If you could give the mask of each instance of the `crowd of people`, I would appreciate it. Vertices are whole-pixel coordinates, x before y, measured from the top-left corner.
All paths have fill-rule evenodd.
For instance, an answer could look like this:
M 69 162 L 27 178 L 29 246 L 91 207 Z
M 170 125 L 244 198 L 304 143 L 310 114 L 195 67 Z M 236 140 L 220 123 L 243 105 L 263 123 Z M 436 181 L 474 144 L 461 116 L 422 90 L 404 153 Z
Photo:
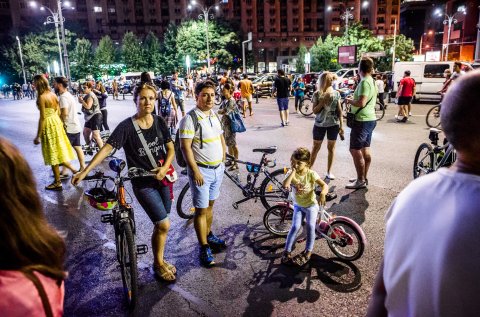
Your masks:
M 11 85 L 6 84 L 2 85 L 1 90 L 5 99 L 10 98 L 10 94 L 11 94 L 14 100 L 19 100 L 25 98 L 35 99 L 36 97 L 36 90 L 32 82 L 25 82 L 24 84 L 20 84 L 15 82 Z
M 242 96 L 244 116 L 248 106 L 252 116 L 250 85 L 246 77 L 236 82 L 227 78 L 220 82 L 223 99 L 218 114 L 213 110 L 217 86 L 212 80 L 197 81 L 192 93 L 195 98 L 195 108 L 186 113 L 183 103 L 191 88 L 190 78 L 185 82 L 175 73 L 157 87 L 145 72 L 134 90 L 135 115 L 124 120 L 114 129 L 104 144 L 99 132 L 102 128 L 108 130 L 106 110 L 102 105 L 104 94 L 101 83 L 86 82 L 77 101 L 67 90 L 68 83 L 65 77 L 54 78 L 54 95 L 44 75 L 36 75 L 33 80 L 40 117 L 34 144 L 40 144 L 45 164 L 52 167 L 55 182 L 46 186 L 46 190 L 62 190 L 60 165 L 72 172 L 72 184 L 77 185 L 115 149 L 124 148 L 127 165 L 155 172 L 154 178 L 131 181 L 134 195 L 152 222 L 153 230 L 151 237 L 154 258 L 153 269 L 157 277 L 167 282 L 175 282 L 178 269 L 166 260 L 165 249 L 170 224 L 169 215 L 172 205 L 172 187 L 165 178 L 175 158 L 181 156 L 185 162 L 195 210 L 193 222 L 199 246 L 199 262 L 207 268 L 215 265 L 215 253 L 224 251 L 227 243 L 213 232 L 214 206 L 219 196 L 225 168 L 226 152 L 238 159 L 238 147 L 229 114 L 238 110 L 233 95 L 238 88 Z M 441 115 L 445 133 L 458 152 L 457 161 L 450 170 L 445 169 L 412 182 L 398 197 L 389 209 L 386 218 L 385 253 L 369 308 L 369 316 L 432 315 L 434 311 L 447 315 L 475 315 L 479 307 L 475 297 L 479 289 L 475 274 L 480 258 L 479 252 L 470 252 L 479 235 L 474 233 L 479 224 L 480 162 L 477 155 L 480 150 L 480 138 L 474 124 L 479 115 L 478 108 L 463 106 L 477 100 L 480 72 L 464 76 L 448 89 Z M 3 242 L 0 247 L 9 257 L 0 259 L 0 280 L 17 286 L 32 280 L 29 296 L 22 297 L 11 288 L 0 287 L 0 311 L 29 314 L 27 309 L 42 309 L 61 312 L 63 299 L 64 260 L 65 246 L 62 239 L 46 224 L 30 169 L 15 147 L 0 137 L 0 156 L 5 164 L 0 164 L 0 185 L 13 191 L 0 193 Z M 302 147 L 295 150 L 282 186 L 293 191 L 294 210 L 293 221 L 281 260 L 282 264 L 303 266 L 310 260 L 315 240 L 315 226 L 319 209 L 326 201 L 329 186 L 312 168 L 326 135 L 328 153 L 326 178 L 335 179 L 332 170 L 336 139 L 344 137 L 344 121 L 341 114 L 340 95 L 334 88 L 334 73 L 323 72 L 312 100 L 315 116 L 312 151 Z M 374 109 L 380 86 L 373 77 L 374 63 L 370 58 L 362 58 L 358 66 L 359 81 L 352 97 L 346 100 L 351 106 L 350 151 L 357 174 L 345 188 L 360 189 L 368 186 L 368 173 L 372 158 L 370 148 L 376 121 Z M 279 70 L 274 86 L 282 126 L 288 126 L 289 91 L 293 88 L 297 95 L 302 89 L 301 81 L 293 87 L 283 70 Z M 101 149 L 86 166 L 80 144 L 81 127 L 75 109 L 76 102 L 81 104 L 85 119 L 83 134 L 86 141 L 94 138 Z M 304 251 L 293 257 L 292 248 L 304 218 L 306 220 L 307 240 Z M 399 97 L 408 97 L 408 81 L 400 82 Z M 399 104 L 403 118 L 408 115 L 408 99 Z M 28 235 L 34 234 L 42 237 L 40 248 Z M 80 166 L 75 169 L 70 163 L 76 151 Z M 321 194 L 316 198 L 315 186 L 321 187 Z M 178 138 L 178 154 L 175 148 L 174 135 Z M 239 169 L 234 161 L 229 170 Z M 148 151 L 156 163 L 150 162 Z M 433 264 L 431 258 L 439 259 Z M 14 308 L 10 302 L 18 303 Z

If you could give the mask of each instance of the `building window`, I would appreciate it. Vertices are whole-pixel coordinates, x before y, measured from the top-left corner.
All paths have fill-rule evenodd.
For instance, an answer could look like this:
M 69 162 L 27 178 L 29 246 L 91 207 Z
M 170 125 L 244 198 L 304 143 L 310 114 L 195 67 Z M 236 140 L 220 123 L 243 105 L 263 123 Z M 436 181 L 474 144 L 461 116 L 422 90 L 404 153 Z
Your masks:
M 111 13 L 115 13 L 116 11 L 116 9 L 112 7 L 108 9 L 108 12 Z
M 94 6 L 93 9 L 95 13 L 98 13 L 102 12 L 102 7 L 96 6 Z

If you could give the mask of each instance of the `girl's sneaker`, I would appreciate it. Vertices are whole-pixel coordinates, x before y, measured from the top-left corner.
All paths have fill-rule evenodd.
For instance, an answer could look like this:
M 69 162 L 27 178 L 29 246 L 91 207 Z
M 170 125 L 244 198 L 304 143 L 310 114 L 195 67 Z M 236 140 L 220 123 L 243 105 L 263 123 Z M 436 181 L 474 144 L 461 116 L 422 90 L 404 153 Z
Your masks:
M 325 175 L 325 177 L 331 180 L 335 180 L 336 177 L 331 173 L 328 173 L 328 171 Z
M 200 262 L 203 266 L 207 267 L 211 267 L 216 264 L 215 263 L 213 255 L 211 250 L 209 246 L 207 244 L 206 246 L 202 246 L 200 249 L 200 255 L 199 253 Z

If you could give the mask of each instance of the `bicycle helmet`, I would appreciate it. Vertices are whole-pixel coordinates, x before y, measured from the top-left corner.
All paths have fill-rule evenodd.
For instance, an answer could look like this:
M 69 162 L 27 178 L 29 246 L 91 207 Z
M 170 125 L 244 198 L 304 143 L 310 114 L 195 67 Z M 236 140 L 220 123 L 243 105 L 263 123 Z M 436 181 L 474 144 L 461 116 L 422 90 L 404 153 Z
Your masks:
M 96 187 L 88 190 L 84 192 L 85 199 L 87 200 L 90 205 L 96 209 L 103 211 L 110 210 L 116 206 L 118 201 L 114 191 L 110 191 L 103 187 Z

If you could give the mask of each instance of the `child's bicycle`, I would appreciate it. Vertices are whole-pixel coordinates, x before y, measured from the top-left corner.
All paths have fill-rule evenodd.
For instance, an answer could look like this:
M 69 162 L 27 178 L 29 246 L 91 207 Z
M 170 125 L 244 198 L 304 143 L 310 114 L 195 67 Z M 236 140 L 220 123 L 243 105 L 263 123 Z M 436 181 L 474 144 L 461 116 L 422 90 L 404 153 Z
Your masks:
M 316 235 L 325 239 L 329 247 L 336 256 L 344 260 L 353 261 L 359 259 L 362 255 L 367 242 L 364 232 L 358 224 L 350 218 L 342 216 L 334 216 L 329 213 L 321 206 L 319 214 L 319 220 L 316 226 Z M 275 205 L 266 211 L 263 218 L 264 225 L 269 232 L 277 236 L 286 236 L 292 226 L 293 210 L 293 206 L 289 201 Z

